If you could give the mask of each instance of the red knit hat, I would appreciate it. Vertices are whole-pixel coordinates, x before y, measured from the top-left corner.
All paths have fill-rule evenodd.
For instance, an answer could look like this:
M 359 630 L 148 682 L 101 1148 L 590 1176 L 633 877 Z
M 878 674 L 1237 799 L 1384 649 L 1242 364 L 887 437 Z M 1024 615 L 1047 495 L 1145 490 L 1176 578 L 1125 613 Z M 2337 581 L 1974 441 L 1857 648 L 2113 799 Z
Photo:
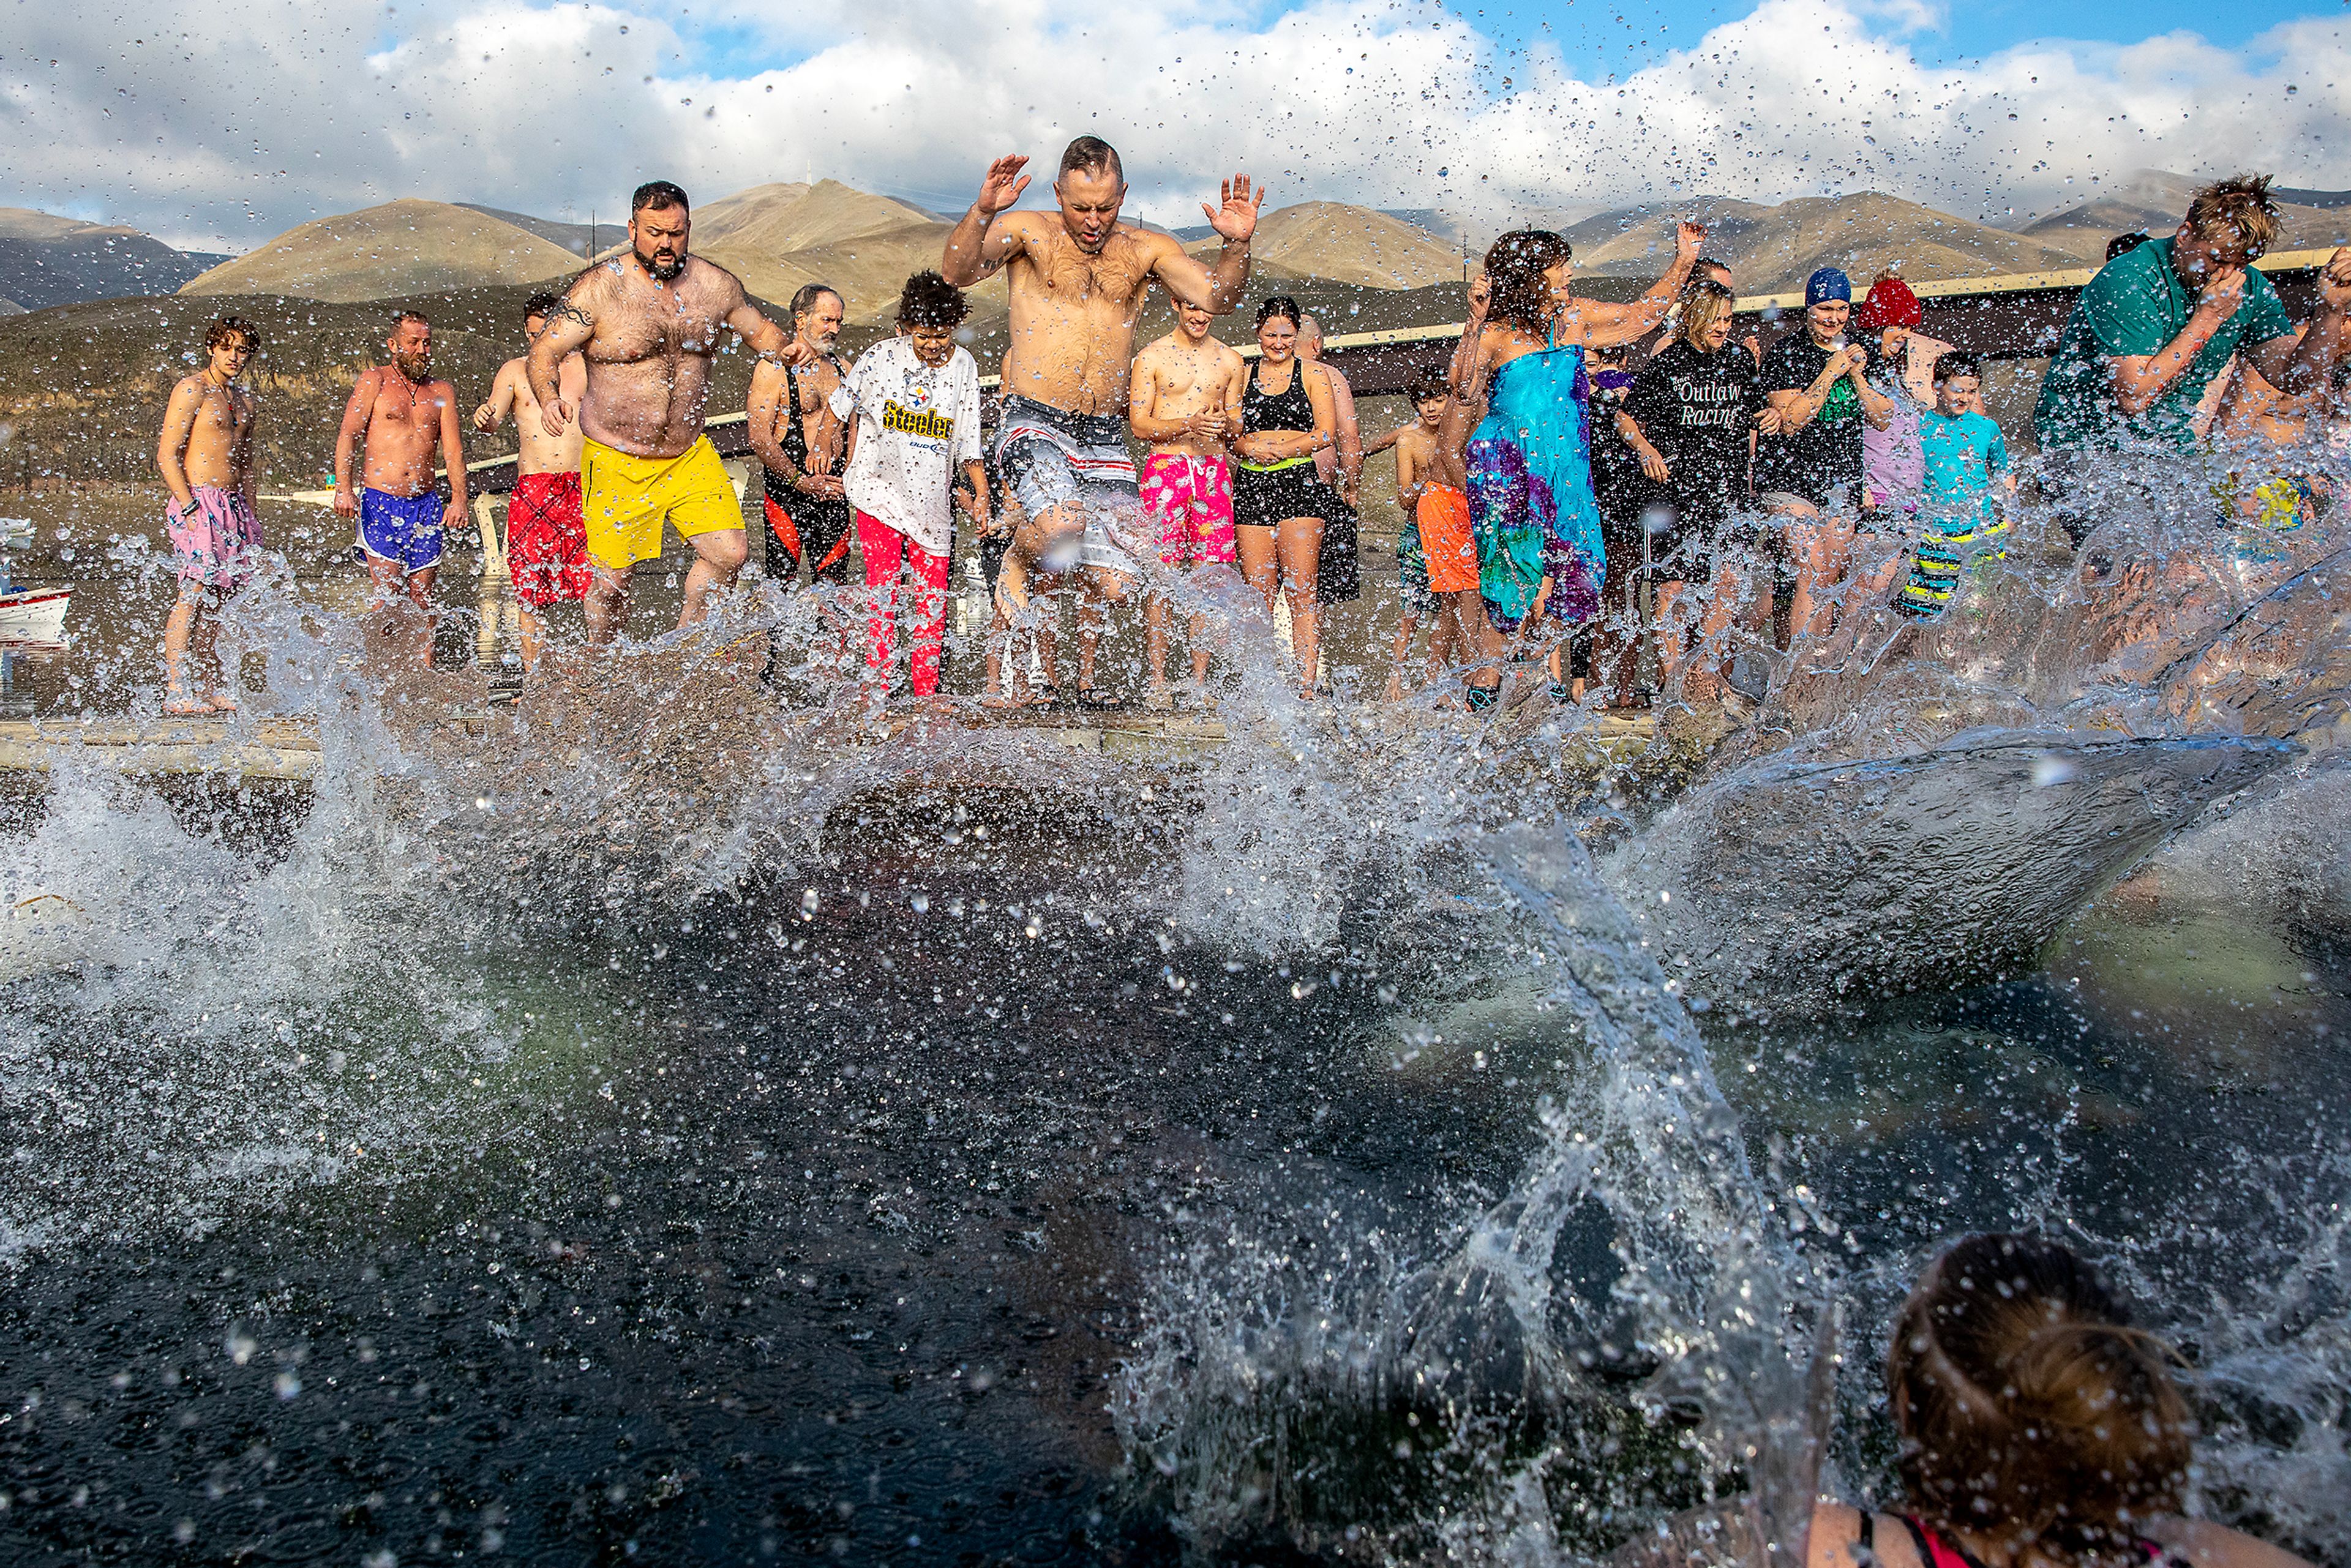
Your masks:
M 1891 326 L 1918 329 L 1923 324 L 1923 309 L 1913 290 L 1897 277 L 1886 277 L 1876 280 L 1853 319 L 1855 327 L 1863 333 L 1877 333 Z

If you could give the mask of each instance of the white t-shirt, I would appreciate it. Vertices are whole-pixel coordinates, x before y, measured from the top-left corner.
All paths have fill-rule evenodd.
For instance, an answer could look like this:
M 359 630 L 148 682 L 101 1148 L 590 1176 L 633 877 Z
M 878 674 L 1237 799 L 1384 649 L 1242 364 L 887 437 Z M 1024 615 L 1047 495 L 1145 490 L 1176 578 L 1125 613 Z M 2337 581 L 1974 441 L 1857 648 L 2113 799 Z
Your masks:
M 859 420 L 856 451 L 842 477 L 852 505 L 936 555 L 947 552 L 953 538 L 951 488 L 959 465 L 980 460 L 980 389 L 976 362 L 966 350 L 956 347 L 946 363 L 935 369 L 921 363 L 910 338 L 896 336 L 875 344 L 861 357 L 831 402 L 837 417 Z

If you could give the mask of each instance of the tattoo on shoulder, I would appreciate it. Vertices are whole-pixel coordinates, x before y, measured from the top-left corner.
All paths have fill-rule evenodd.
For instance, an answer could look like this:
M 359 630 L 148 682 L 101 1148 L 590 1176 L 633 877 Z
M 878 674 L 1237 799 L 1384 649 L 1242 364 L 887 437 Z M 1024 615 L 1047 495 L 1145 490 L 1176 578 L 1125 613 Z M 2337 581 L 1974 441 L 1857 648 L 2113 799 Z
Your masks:
M 549 313 L 552 319 L 570 321 L 583 327 L 593 328 L 594 322 L 592 315 L 568 295 L 556 303 Z

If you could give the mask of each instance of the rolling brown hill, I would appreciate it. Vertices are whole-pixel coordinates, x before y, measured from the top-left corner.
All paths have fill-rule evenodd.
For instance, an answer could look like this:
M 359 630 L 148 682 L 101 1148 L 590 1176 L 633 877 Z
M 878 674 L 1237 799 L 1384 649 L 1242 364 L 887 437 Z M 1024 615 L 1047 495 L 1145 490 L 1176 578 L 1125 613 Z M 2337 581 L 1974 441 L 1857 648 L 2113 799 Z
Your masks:
M 1710 225 L 1707 252 L 1731 266 L 1738 291 L 1748 296 L 1797 290 L 1814 268 L 1833 265 L 1849 273 L 1859 288 L 1881 272 L 1893 268 L 1913 282 L 2070 268 L 2082 265 L 2074 251 L 1877 193 L 1862 193 L 1837 198 L 1803 198 L 1769 207 L 1722 199 L 1703 200 L 1675 210 L 1652 207 L 1601 215 L 1567 231 L 1578 243 L 1579 267 L 1602 276 L 1652 277 L 1671 258 L 1671 211 L 1691 212 Z
M 1462 280 L 1462 262 L 1455 246 L 1426 230 L 1384 212 L 1346 204 L 1311 201 L 1262 214 L 1252 250 L 1256 260 L 1297 276 L 1377 288 L 1409 289 Z M 1196 253 L 1213 253 L 1222 243 L 1212 236 L 1187 246 Z
M 281 295 L 334 302 L 360 302 L 439 290 L 545 281 L 571 275 L 581 264 L 579 257 L 543 239 L 477 211 L 436 202 L 405 199 L 354 213 L 317 220 L 281 234 L 246 256 L 214 267 L 190 281 L 180 292 L 190 295 Z
M 852 323 L 876 325 L 892 321 L 904 282 L 914 273 L 938 268 L 950 225 L 922 220 L 777 255 L 747 252 L 727 239 L 700 246 L 702 253 L 736 271 L 752 292 L 783 304 L 804 284 L 820 281 L 841 294 L 846 305 L 845 319 Z M 1008 312 L 1007 286 L 1001 274 L 968 290 L 975 327 L 1004 319 Z
M 705 248 L 723 246 L 740 252 L 787 253 L 810 249 L 852 238 L 936 222 L 930 214 L 893 198 L 859 191 L 829 178 L 814 183 L 778 183 L 754 187 L 702 205 L 693 213 L 695 242 Z

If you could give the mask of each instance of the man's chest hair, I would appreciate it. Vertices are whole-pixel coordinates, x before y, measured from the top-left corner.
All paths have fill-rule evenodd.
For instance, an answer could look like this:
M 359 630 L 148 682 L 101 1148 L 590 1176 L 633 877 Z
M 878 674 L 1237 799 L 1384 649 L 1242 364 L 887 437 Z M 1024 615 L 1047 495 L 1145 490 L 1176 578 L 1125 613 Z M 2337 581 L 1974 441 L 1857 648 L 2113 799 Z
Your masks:
M 1126 230 L 1115 231 L 1100 254 L 1088 256 L 1065 232 L 1050 231 L 1035 243 L 1031 253 L 1043 285 L 1050 291 L 1087 298 L 1098 298 L 1130 306 L 1137 302 L 1149 275 L 1149 264 L 1139 243 Z
M 814 414 L 827 410 L 831 393 L 842 384 L 843 379 L 838 367 L 826 361 L 807 366 L 792 368 L 789 372 L 795 400 L 803 414 Z
M 646 278 L 623 278 L 600 314 L 600 323 L 615 343 L 641 350 L 657 348 L 705 354 L 716 351 L 725 303 L 723 287 L 691 272 L 670 286 L 657 286 Z

